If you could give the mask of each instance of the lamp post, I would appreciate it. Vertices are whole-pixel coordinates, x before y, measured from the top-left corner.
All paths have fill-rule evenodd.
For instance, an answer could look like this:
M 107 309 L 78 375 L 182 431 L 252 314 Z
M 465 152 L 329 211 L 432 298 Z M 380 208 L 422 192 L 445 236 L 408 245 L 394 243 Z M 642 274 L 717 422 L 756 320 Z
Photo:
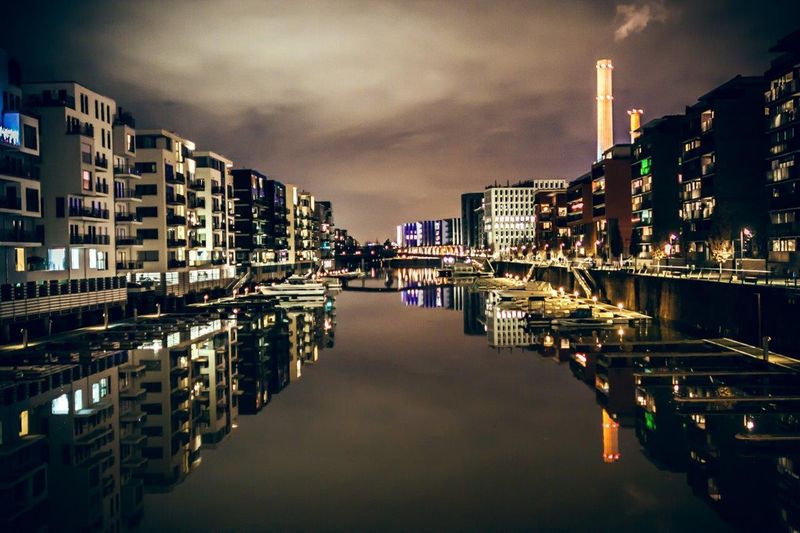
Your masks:
M 751 238 L 753 234 L 748 228 L 744 227 L 740 231 L 740 272 L 744 273 L 744 237 L 746 236 L 749 238 Z

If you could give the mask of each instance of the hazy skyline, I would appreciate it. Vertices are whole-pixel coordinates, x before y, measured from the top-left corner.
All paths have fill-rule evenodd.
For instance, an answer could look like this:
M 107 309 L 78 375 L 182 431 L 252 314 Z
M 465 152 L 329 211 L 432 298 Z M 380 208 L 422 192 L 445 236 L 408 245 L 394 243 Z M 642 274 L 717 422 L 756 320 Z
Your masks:
M 615 138 L 619 143 L 628 139 L 626 108 L 644 108 L 644 122 L 668 113 L 680 113 L 700 95 L 738 74 L 761 74 L 768 67 L 772 43 L 794 29 L 800 10 L 797 2 L 672 1 L 478 2 L 250 2 L 38 2 L 9 2 L 0 9 L 8 23 L 0 44 L 22 63 L 24 81 L 72 79 L 111 97 L 134 114 L 139 128 L 164 127 L 195 141 L 200 149 L 212 149 L 234 160 L 237 166 L 255 168 L 274 178 L 305 187 L 319 198 L 332 201 L 337 225 L 347 227 L 359 240 L 393 237 L 395 224 L 408 220 L 459 216 L 459 195 L 498 181 L 552 177 L 573 179 L 587 170 L 595 154 L 594 62 L 601 57 L 614 60 Z

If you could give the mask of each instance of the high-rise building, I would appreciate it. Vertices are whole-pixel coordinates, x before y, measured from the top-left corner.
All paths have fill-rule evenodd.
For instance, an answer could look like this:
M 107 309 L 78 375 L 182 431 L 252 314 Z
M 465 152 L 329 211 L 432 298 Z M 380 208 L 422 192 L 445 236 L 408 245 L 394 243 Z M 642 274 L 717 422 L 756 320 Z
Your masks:
M 404 223 L 397 226 L 397 242 L 400 247 L 423 247 L 446 246 L 456 246 L 456 241 L 459 237 L 461 232 L 460 226 L 461 222 L 461 218 L 442 219 L 424 220 Z
M 763 147 L 764 93 L 767 85 L 762 77 L 747 77 L 737 76 L 703 96 L 693 105 L 686 108 L 686 128 L 683 141 L 680 182 L 682 202 L 682 241 L 684 252 L 690 261 L 708 261 L 713 259 L 715 248 L 728 247 L 732 241 L 738 247 L 745 230 L 763 240 L 766 227 L 766 201 L 763 176 Z M 749 255 L 754 251 L 751 246 L 745 255 Z M 740 250 L 736 249 L 735 257 L 740 257 Z
M 463 235 L 463 247 L 468 250 L 480 247 L 479 240 L 480 226 L 478 222 L 478 215 L 477 210 L 481 208 L 483 201 L 484 193 L 480 192 L 476 193 L 466 193 L 461 195 L 461 223 Z
M 315 209 L 315 197 L 310 193 L 301 189 L 297 186 L 286 184 L 288 220 L 289 262 L 297 263 L 300 268 L 310 268 L 311 264 L 319 258 L 319 246 L 317 242 L 317 223 Z
M 650 258 L 654 247 L 666 248 L 670 256 L 680 253 L 678 236 L 680 228 L 679 212 L 681 204 L 678 185 L 679 164 L 684 123 L 684 116 L 672 115 L 659 118 L 649 122 L 637 130 L 637 136 L 633 146 L 633 158 L 631 182 L 631 195 L 632 231 L 630 248 L 627 252 L 639 258 Z
M 489 186 L 484 193 L 484 229 L 487 239 L 487 245 L 495 256 L 509 252 L 513 248 L 534 243 L 536 237 L 535 230 L 534 201 L 535 194 L 540 191 L 564 190 L 568 187 L 565 179 L 539 179 L 520 182 L 515 185 L 498 186 L 498 185 Z
M 767 116 L 766 182 L 769 212 L 768 251 L 770 264 L 783 272 L 800 270 L 800 257 L 798 246 L 800 239 L 800 145 L 800 115 L 797 111 L 800 92 L 800 30 L 781 39 L 770 51 L 781 55 L 774 59 L 765 75 L 768 85 L 765 95 L 765 109 Z

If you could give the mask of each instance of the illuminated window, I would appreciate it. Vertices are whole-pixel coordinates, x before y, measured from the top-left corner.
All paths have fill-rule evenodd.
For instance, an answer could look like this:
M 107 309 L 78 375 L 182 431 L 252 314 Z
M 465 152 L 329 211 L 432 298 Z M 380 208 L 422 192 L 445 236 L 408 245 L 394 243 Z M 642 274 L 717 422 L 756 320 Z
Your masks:
M 23 437 L 29 434 L 29 414 L 27 410 L 25 410 L 20 413 L 19 418 L 19 434 L 18 432 L 19 437 Z
M 56 415 L 67 414 L 69 413 L 69 401 L 68 396 L 66 393 L 52 400 L 51 407 L 51 413 Z
M 74 392 L 74 409 L 76 412 L 82 409 L 83 409 L 83 392 L 80 388 Z
M 101 396 L 100 395 L 100 385 L 99 383 L 95 383 L 93 384 L 92 385 L 92 402 L 94 403 L 99 402 Z
M 24 248 L 15 248 L 15 271 L 20 272 L 25 272 L 25 257 Z
M 92 190 L 92 179 L 91 172 L 87 170 L 82 170 L 82 188 L 85 190 Z
M 73 270 L 78 270 L 80 267 L 80 249 L 72 248 L 70 251 L 70 268 Z

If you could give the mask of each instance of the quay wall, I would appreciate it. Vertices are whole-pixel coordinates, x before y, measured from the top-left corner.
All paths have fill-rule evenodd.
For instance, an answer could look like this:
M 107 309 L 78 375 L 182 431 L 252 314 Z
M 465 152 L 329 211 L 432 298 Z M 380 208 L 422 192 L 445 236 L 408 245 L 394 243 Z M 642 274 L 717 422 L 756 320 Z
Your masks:
M 622 303 L 628 308 L 642 312 L 660 320 L 672 323 L 680 329 L 697 335 L 730 337 L 754 345 L 760 345 L 759 334 L 771 337 L 770 349 L 789 355 L 800 355 L 800 289 L 752 284 L 730 283 L 681 278 L 634 275 L 628 272 L 591 269 L 590 273 L 599 288 L 599 298 L 613 304 Z M 556 288 L 562 286 L 568 291 L 579 290 L 571 272 L 564 268 L 552 267 L 535 269 L 535 278 L 550 282 Z M 501 262 L 496 265 L 499 274 L 526 275 L 530 270 L 529 264 Z

